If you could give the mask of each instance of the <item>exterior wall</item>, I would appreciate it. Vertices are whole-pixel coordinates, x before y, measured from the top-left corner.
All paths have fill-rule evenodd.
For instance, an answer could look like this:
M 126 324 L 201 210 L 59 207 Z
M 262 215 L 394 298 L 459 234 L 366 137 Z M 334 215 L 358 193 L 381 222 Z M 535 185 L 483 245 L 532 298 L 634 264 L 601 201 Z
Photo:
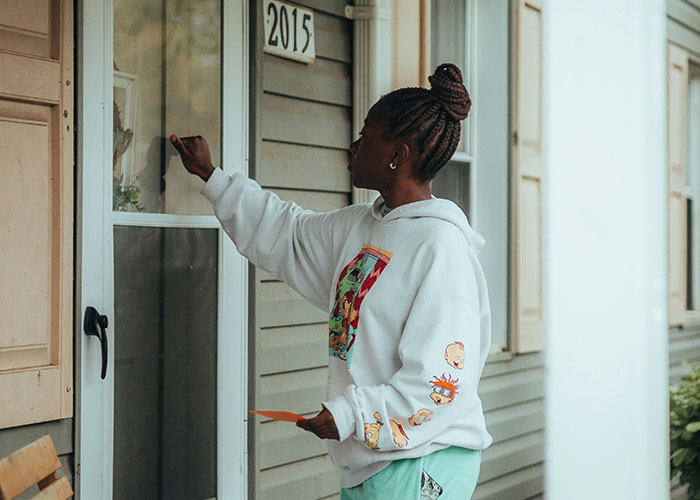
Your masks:
M 478 485 L 473 496 L 473 500 L 521 500 L 541 498 L 544 487 L 544 358 L 541 352 L 521 355 L 507 353 L 492 354 L 487 362 L 479 388 L 479 392 L 486 414 L 487 427 L 495 442 L 484 452 Z
M 251 26 L 256 26 L 258 47 L 251 47 L 253 89 L 257 89 L 253 98 L 251 128 L 258 131 L 252 145 L 251 174 L 264 188 L 271 189 L 285 199 L 292 199 L 305 208 L 323 212 L 351 203 L 351 184 L 346 170 L 345 150 L 351 141 L 352 69 L 352 24 L 343 17 L 344 1 L 320 2 L 306 0 L 298 3 L 315 9 L 317 61 L 308 66 L 261 53 L 261 22 L 253 19 Z M 250 384 L 249 407 L 262 409 L 280 408 L 311 416 L 317 413 L 324 395 L 327 372 L 327 314 L 313 307 L 287 286 L 263 271 L 251 269 L 251 285 L 254 291 L 251 302 L 255 324 L 251 326 L 249 373 Z M 475 499 L 523 500 L 541 498 L 543 490 L 544 370 L 542 353 L 523 354 L 495 353 L 488 360 L 479 390 L 484 404 L 488 426 L 495 443 L 485 452 Z M 338 499 L 339 474 L 327 455 L 325 443 L 289 425 L 255 417 L 249 421 L 249 499 Z
M 257 32 L 257 45 L 251 46 L 253 91 L 251 130 L 256 132 L 251 149 L 251 175 L 265 188 L 274 191 L 283 199 L 292 199 L 303 207 L 317 211 L 327 211 L 350 204 L 352 190 L 347 169 L 347 149 L 352 139 L 352 22 L 343 17 L 344 0 L 314 1 L 295 2 L 313 9 L 316 38 L 316 60 L 308 65 L 262 53 L 262 20 L 253 18 L 251 25 Z M 249 408 L 254 409 L 287 409 L 308 416 L 316 415 L 325 394 L 327 371 L 327 314 L 311 305 L 289 287 L 260 269 L 251 269 L 252 301 L 254 313 L 250 315 L 253 330 L 249 342 Z M 326 453 L 326 444 L 312 435 L 285 423 L 273 422 L 257 417 L 249 421 L 249 499 L 318 499 L 338 494 L 339 473 Z M 262 15 L 260 2 L 256 2 L 258 16 Z
M 64 419 L 0 430 L 0 459 L 21 448 L 48 433 L 51 437 L 62 465 L 60 475 L 68 476 L 69 481 L 73 484 L 74 467 L 73 454 L 73 418 Z M 18 497 L 17 500 L 27 500 L 38 493 L 38 487 L 34 486 Z
M 682 47 L 690 53 L 696 60 L 700 59 L 700 0 L 667 0 L 667 36 L 669 41 Z M 669 332 L 669 376 L 671 385 L 679 383 L 684 370 L 681 363 L 683 359 L 689 362 L 700 361 L 700 325 L 693 325 L 688 327 L 678 328 L 671 328 Z M 672 486 L 671 500 L 687 500 L 686 489 L 678 487 L 678 480 L 673 480 Z

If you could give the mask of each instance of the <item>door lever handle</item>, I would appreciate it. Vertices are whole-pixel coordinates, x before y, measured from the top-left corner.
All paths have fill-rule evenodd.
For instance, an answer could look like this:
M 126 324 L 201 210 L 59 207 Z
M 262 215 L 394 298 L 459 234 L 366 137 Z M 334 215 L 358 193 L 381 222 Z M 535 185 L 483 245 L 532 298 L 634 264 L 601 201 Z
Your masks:
M 102 362 L 101 379 L 105 379 L 106 375 L 108 352 L 108 347 L 107 334 L 106 330 L 108 326 L 108 317 L 105 315 L 101 315 L 93 306 L 88 306 L 86 309 L 84 319 L 84 333 L 87 335 L 96 336 L 101 342 Z

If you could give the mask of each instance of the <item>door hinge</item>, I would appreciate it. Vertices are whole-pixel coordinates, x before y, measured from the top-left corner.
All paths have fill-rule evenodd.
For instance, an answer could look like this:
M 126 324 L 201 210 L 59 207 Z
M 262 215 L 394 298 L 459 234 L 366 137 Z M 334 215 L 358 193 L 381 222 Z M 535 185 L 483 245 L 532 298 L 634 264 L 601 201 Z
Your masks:
M 518 132 L 516 129 L 513 133 L 513 139 L 514 145 L 517 145 L 519 140 L 519 137 Z

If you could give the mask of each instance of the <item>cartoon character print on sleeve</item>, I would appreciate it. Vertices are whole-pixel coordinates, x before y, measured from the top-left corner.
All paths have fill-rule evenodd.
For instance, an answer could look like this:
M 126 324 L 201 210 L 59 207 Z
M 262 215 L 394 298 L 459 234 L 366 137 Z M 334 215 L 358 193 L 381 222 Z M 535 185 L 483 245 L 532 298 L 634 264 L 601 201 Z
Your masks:
M 451 374 L 446 378 L 444 372 L 440 378 L 434 377 L 435 381 L 429 381 L 432 386 L 432 391 L 430 397 L 436 405 L 442 405 L 451 403 L 454 399 L 457 393 L 459 379 L 452 379 Z
M 346 361 L 348 367 L 350 367 L 359 319 L 360 307 L 364 298 L 392 258 L 392 253 L 374 246 L 365 244 L 357 255 L 341 272 L 337 283 L 335 299 L 329 320 L 329 355 Z
M 408 443 L 409 438 L 408 437 L 400 424 L 394 420 L 389 420 L 389 423 L 392 430 L 393 438 L 395 444 L 400 448 L 405 447 Z
M 424 408 L 419 410 L 407 420 L 411 426 L 417 426 L 429 421 L 431 416 L 433 412 L 426 408 Z
M 463 343 L 458 341 L 448 345 L 445 350 L 445 354 L 444 357 L 447 363 L 452 367 L 457 369 L 462 370 L 464 366 L 464 355 L 465 357 L 464 347 Z
M 365 442 L 369 448 L 374 449 L 378 449 L 378 445 L 379 439 L 380 429 L 383 424 L 382 417 L 378 411 L 374 413 L 375 423 L 364 423 L 365 438 Z

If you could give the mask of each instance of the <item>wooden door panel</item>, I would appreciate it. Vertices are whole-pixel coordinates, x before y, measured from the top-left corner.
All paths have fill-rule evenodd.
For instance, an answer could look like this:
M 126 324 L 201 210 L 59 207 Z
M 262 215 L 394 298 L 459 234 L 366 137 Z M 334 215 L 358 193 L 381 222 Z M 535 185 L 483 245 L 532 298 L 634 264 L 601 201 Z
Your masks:
M 45 365 L 50 362 L 49 352 L 52 334 L 58 331 L 52 319 L 50 298 L 56 294 L 52 266 L 57 249 L 51 214 L 52 196 L 52 180 L 55 176 L 55 162 L 51 161 L 51 136 L 57 136 L 50 107 L 13 102 L 13 106 L 0 106 L 0 137 L 7 142 L 9 154 L 0 156 L 0 170 L 4 175 L 4 181 L 0 186 L 0 230 L 3 236 L 0 244 L 5 263 L 10 264 L 0 268 L 0 282 L 13 285 L 8 299 L 0 302 L 0 365 L 3 369 L 22 368 Z M 33 108 L 26 113 L 21 112 L 28 108 Z
M 46 58 L 58 59 L 60 53 L 61 31 L 61 2 L 57 0 L 0 0 L 0 50 Z
M 0 95 L 9 98 L 38 100 L 58 104 L 61 96 L 61 67 L 57 61 L 41 59 L 3 52 L 0 53 Z
M 3 257 L 0 276 L 0 380 L 0 428 L 72 416 L 73 411 L 72 382 L 73 368 L 72 350 L 73 322 L 73 89 L 71 85 L 73 66 L 73 2 L 68 0 L 28 0 L 21 2 L 0 1 L 0 152 L 0 171 L 4 174 L 0 187 L 0 251 Z

